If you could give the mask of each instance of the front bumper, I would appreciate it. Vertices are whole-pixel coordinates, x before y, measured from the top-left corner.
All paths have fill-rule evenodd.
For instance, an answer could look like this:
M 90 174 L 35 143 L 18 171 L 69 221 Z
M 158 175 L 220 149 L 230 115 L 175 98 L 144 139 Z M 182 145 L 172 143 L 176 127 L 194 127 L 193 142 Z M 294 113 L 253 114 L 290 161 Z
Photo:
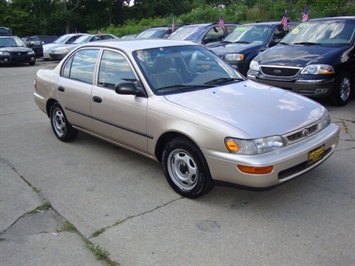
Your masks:
M 246 187 L 257 188 L 266 188 L 276 186 L 286 182 L 303 174 L 318 166 L 329 158 L 335 150 L 339 139 L 339 128 L 336 124 L 331 124 L 325 129 L 310 137 L 281 149 L 273 152 L 259 155 L 240 155 L 210 150 L 206 149 L 202 149 L 209 166 L 211 174 L 214 180 Z M 240 171 L 237 167 L 238 165 L 253 166 L 273 166 L 273 172 L 266 174 L 247 174 Z M 312 165 L 308 165 L 310 152 L 324 145 L 324 150 L 323 157 Z
M 50 58 L 54 60 L 60 60 L 64 58 L 66 54 L 51 53 L 49 53 Z
M 335 79 L 333 78 L 318 79 L 300 80 L 290 80 L 272 79 L 274 80 L 269 79 L 261 78 L 256 74 L 249 70 L 247 76 L 250 79 L 257 82 L 277 87 L 297 93 L 309 97 L 317 98 L 318 97 L 324 97 L 329 96 L 335 84 Z
M 33 53 L 32 55 L 24 55 L 12 56 L 14 55 L 8 56 L 1 56 L 0 59 L 0 64 L 10 64 L 25 63 L 29 63 L 36 62 L 36 57 Z

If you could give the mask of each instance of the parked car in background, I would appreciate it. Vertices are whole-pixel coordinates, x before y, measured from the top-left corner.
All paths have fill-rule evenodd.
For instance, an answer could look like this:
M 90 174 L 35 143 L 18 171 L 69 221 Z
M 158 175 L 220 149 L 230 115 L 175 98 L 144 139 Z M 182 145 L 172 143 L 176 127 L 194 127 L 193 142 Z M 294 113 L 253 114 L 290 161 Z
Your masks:
M 102 40 L 113 39 L 119 39 L 118 37 L 112 34 L 104 34 L 98 35 L 100 34 L 96 34 L 94 35 L 84 35 L 75 40 L 72 44 L 68 44 L 51 49 L 49 53 L 51 59 L 56 60 L 60 60 L 66 56 L 67 54 L 78 46 L 85 43 L 90 42 Z
M 312 98 L 323 97 L 328 97 L 333 105 L 341 106 L 346 104 L 354 91 L 355 71 L 355 50 L 354 46 L 355 36 L 355 16 L 350 16 L 346 17 L 336 17 L 313 19 L 301 24 L 284 37 L 280 43 L 260 54 L 252 60 L 248 74 L 249 78 L 258 82 L 280 87 L 284 89 L 299 93 Z
M 299 23 L 289 23 L 287 28 L 284 28 L 279 21 L 277 22 L 262 22 L 239 25 L 235 29 L 235 30 L 226 37 L 221 42 L 206 46 L 209 49 L 229 63 L 238 70 L 246 77 L 249 66 L 252 59 L 261 52 L 275 45 L 291 30 L 296 27 Z
M 49 36 L 39 35 L 36 35 L 32 36 L 24 36 L 20 38 L 25 42 L 27 46 L 34 50 L 37 58 L 43 57 L 43 44 L 50 43 L 54 41 L 59 37 L 55 36 Z
M 204 23 L 202 24 L 197 24 L 185 25 L 180 27 L 169 36 L 168 39 L 173 40 L 179 40 L 192 41 L 192 42 L 204 45 L 222 41 L 229 33 L 233 32 L 235 28 L 240 24 L 236 23 L 224 23 L 225 29 L 222 29 L 218 23 Z
M 136 38 L 140 39 L 145 38 L 162 38 L 166 39 L 167 38 L 171 35 L 172 31 L 172 26 L 156 26 L 158 27 L 154 27 L 146 29 L 136 36 Z M 176 26 L 175 25 L 174 30 L 178 30 L 178 26 Z
M 122 36 L 121 39 L 132 39 L 136 38 L 137 34 L 129 34 Z
M 0 36 L 8 36 L 12 35 L 12 31 L 11 28 L 6 27 L 2 27 L 1 25 L 0 30 Z
M 75 49 L 53 69 L 43 69 L 36 72 L 34 99 L 39 108 L 48 116 L 55 136 L 62 141 L 72 141 L 80 130 L 160 162 L 167 181 L 176 192 L 186 197 L 195 198 L 208 193 L 214 185 L 223 182 L 258 188 L 273 187 L 284 183 L 320 165 L 335 151 L 339 136 L 339 127 L 331 122 L 328 112 L 322 105 L 300 95 L 247 80 L 224 61 L 201 45 L 188 42 L 159 39 L 136 39 L 130 40 L 93 42 L 84 44 Z
M 24 42 L 20 38 L 16 36 L 0 36 L 0 65 L 13 64 L 18 64 L 27 63 L 32 66 L 36 64 L 36 57 L 34 51 L 30 48 L 28 48 Z
M 61 36 L 51 43 L 44 44 L 43 47 L 43 57 L 45 60 L 49 60 L 51 59 L 49 54 L 51 50 L 57 47 L 61 46 L 65 44 L 69 44 L 73 43 L 76 39 L 84 35 L 89 35 L 85 33 L 73 33 L 71 34 L 66 34 Z

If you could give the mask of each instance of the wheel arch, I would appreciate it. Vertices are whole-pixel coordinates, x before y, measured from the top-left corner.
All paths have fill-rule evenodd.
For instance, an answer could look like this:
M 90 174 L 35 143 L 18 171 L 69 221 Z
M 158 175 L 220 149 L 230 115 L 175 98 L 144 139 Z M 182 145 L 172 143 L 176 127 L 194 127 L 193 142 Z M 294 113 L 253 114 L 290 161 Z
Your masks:
M 171 140 L 178 137 L 182 137 L 190 141 L 196 145 L 198 147 L 194 141 L 189 137 L 186 135 L 179 132 L 169 131 L 171 132 L 166 132 L 159 137 L 156 143 L 155 150 L 155 155 L 158 161 L 161 162 L 162 162 L 162 155 L 165 148 L 165 145 Z
M 50 117 L 50 111 L 52 106 L 56 103 L 57 103 L 59 102 L 54 99 L 50 99 L 47 101 L 46 108 L 46 112 L 48 117 Z

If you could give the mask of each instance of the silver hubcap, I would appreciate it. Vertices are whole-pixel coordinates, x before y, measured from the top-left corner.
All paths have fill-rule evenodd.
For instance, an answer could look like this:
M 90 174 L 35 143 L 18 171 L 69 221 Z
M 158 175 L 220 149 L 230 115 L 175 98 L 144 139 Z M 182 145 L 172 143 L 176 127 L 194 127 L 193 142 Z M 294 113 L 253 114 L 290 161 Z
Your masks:
M 193 189 L 196 185 L 198 180 L 199 172 L 195 162 L 191 156 L 184 150 L 180 149 L 176 149 L 169 154 L 168 161 L 168 171 L 171 178 L 175 185 L 177 185 L 180 189 L 185 190 L 189 190 Z
M 341 97 L 342 101 L 346 101 L 349 97 L 350 96 L 350 92 L 351 88 L 350 89 L 351 84 L 350 83 L 350 79 L 347 77 L 345 77 L 342 81 L 340 85 L 340 99 Z
M 53 114 L 52 121 L 53 127 L 57 135 L 61 137 L 65 134 L 65 127 L 66 125 L 64 115 L 60 109 L 56 109 Z

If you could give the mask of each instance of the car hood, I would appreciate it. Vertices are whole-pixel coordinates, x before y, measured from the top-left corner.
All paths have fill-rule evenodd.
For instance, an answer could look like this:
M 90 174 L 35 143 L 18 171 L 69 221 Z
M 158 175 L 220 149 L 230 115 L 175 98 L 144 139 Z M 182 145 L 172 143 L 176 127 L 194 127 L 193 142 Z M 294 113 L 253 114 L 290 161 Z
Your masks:
M 324 114 L 324 107 L 310 99 L 297 94 L 273 87 L 257 83 L 250 80 L 246 80 L 238 83 L 185 93 L 164 96 L 169 101 L 180 106 L 224 122 L 246 133 L 245 137 L 254 138 L 284 134 L 300 128 L 318 120 Z
M 2 47 L 1 49 L 0 47 L 0 51 L 15 52 L 27 52 L 32 50 L 32 49 L 25 47 Z
M 207 47 L 207 48 L 215 53 L 215 54 L 219 55 L 223 55 L 231 53 L 238 53 L 243 52 L 241 53 L 246 53 L 250 51 L 254 51 L 258 50 L 265 45 L 258 43 L 243 44 L 231 43 L 217 43 L 219 44 L 212 45 Z
M 275 65 L 301 67 L 311 64 L 323 63 L 324 64 L 333 64 L 335 54 L 340 54 L 347 50 L 350 47 L 327 47 L 316 45 L 309 46 L 305 45 L 287 45 L 279 44 L 267 50 L 260 54 L 254 59 L 258 62 L 263 65 Z
M 63 45 L 56 47 L 50 50 L 56 50 L 65 49 L 69 49 L 69 51 L 70 51 L 76 47 L 80 45 L 78 44 L 70 44 L 66 45 Z
M 62 46 L 63 46 L 63 44 L 49 43 L 50 44 L 45 44 L 43 45 L 43 49 L 44 51 L 48 51 L 57 47 Z

